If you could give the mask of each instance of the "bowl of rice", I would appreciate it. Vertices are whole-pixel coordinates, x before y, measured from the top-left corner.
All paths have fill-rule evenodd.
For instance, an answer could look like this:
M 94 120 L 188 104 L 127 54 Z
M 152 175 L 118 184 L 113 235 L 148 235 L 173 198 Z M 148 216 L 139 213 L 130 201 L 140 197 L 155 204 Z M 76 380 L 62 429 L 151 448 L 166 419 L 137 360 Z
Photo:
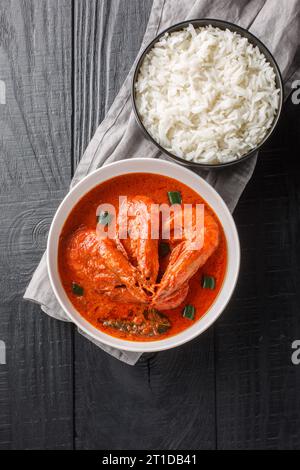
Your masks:
M 234 24 L 219 20 L 207 19 L 199 19 L 186 21 L 172 26 L 161 33 L 145 48 L 138 61 L 134 73 L 132 87 L 132 105 L 137 122 L 146 136 L 167 156 L 184 165 L 208 168 L 229 166 L 253 156 L 262 145 L 269 139 L 277 124 L 281 113 L 283 101 L 283 84 L 280 70 L 273 56 L 263 43 L 248 31 Z

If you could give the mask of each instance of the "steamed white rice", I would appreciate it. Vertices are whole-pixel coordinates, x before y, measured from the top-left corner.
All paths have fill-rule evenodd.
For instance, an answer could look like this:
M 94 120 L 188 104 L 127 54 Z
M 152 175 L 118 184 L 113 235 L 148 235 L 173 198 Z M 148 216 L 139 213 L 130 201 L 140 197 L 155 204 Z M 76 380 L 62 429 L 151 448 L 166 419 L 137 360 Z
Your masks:
M 255 147 L 262 141 L 272 124 L 279 105 L 279 89 L 276 88 L 275 73 L 263 54 L 245 38 L 236 33 L 209 26 L 195 29 L 190 24 L 186 29 L 163 36 L 146 56 L 142 64 L 136 85 L 136 102 L 138 111 L 144 125 L 155 141 L 171 153 L 190 161 L 214 164 L 221 162 L 228 162 L 239 158 Z

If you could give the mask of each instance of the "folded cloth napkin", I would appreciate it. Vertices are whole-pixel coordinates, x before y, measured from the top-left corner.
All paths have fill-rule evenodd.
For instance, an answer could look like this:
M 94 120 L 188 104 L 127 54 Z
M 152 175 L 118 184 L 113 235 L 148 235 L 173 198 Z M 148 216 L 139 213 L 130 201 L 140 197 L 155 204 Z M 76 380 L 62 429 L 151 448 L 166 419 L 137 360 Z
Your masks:
M 300 0 L 290 0 L 286 2 L 274 0 L 205 0 L 154 0 L 149 21 L 141 49 L 155 37 L 159 32 L 172 24 L 188 19 L 201 18 L 215 18 L 234 22 L 247 29 L 262 40 L 275 56 L 284 78 L 287 97 L 294 81 L 300 78 L 300 61 L 299 54 L 300 32 Z M 71 187 L 92 171 L 108 163 L 126 158 L 141 157 L 161 157 L 155 146 L 144 138 L 136 124 L 131 107 L 130 96 L 131 82 L 133 67 L 104 120 L 98 128 L 86 151 L 74 175 Z M 221 171 L 203 171 L 199 172 L 222 196 L 230 209 L 233 210 L 241 194 L 252 175 L 256 162 L 256 156 L 243 163 Z M 44 255 L 25 293 L 24 298 L 38 303 L 44 312 L 59 320 L 68 321 L 67 317 L 60 307 L 51 288 L 48 277 L 46 259 Z M 141 354 L 133 352 L 120 351 L 95 341 L 91 337 L 87 338 L 108 353 L 132 366 L 137 362 Z

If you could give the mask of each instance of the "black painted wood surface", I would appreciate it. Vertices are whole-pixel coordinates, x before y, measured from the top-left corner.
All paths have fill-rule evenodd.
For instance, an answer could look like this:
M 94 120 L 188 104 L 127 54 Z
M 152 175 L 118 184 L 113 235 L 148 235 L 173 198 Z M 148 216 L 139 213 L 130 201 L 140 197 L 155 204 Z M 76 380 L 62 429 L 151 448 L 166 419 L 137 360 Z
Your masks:
M 1 135 L 0 144 L 0 279 L 1 290 L 0 311 L 0 338 L 7 343 L 7 366 L 0 365 L 0 449 L 49 448 L 67 449 L 73 447 L 73 363 L 72 328 L 62 323 L 54 321 L 41 313 L 39 307 L 22 300 L 25 288 L 44 250 L 51 219 L 60 201 L 67 191 L 71 176 L 72 48 L 72 9 L 70 0 L 16 1 L 0 0 L 0 79 L 6 83 L 6 104 L 0 104 Z
M 48 318 L 38 307 L 22 300 L 24 290 L 45 247 L 48 229 L 55 210 L 67 190 L 72 173 L 97 126 L 104 117 L 137 54 L 153 0 L 0 0 L 0 80 L 5 80 L 7 104 L 0 104 L 0 282 L 2 295 L 0 302 L 0 339 L 7 343 L 7 365 L 0 365 L 0 449 L 114 449 L 189 449 L 300 448 L 300 368 L 291 364 L 291 343 L 300 338 L 299 255 L 299 146 L 300 107 L 288 103 L 277 133 L 260 156 L 256 171 L 235 212 L 242 248 L 242 269 L 235 295 L 226 311 L 213 328 L 189 344 L 175 350 L 144 356 L 135 367 L 127 366 L 107 355 L 77 333 L 72 327 Z M 107 24 L 115 26 L 113 36 L 107 36 Z

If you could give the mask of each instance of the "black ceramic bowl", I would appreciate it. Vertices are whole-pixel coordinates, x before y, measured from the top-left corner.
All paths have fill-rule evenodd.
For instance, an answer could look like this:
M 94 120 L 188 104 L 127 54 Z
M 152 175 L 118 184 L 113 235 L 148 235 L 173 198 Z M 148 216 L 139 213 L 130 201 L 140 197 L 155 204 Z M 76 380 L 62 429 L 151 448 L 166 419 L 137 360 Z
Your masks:
M 138 60 L 133 77 L 132 84 L 132 105 L 137 122 L 146 137 L 156 145 L 162 153 L 179 163 L 185 166 L 210 169 L 227 167 L 243 161 L 252 156 L 263 146 L 273 133 L 277 125 L 282 110 L 283 98 L 284 94 L 283 89 L 283 84 L 280 70 L 272 54 L 262 42 L 247 30 L 235 24 L 221 20 L 211 19 L 195 19 L 182 22 L 172 26 L 161 32 L 144 50 Z M 276 87 L 280 89 L 279 106 L 273 124 L 260 144 L 238 159 L 227 163 L 209 164 L 200 163 L 188 161 L 169 152 L 153 139 L 143 124 L 136 105 L 135 94 L 135 84 L 137 80 L 141 66 L 145 57 L 159 39 L 167 33 L 178 31 L 186 28 L 190 23 L 196 28 L 210 25 L 224 30 L 228 29 L 233 32 L 236 32 L 242 36 L 247 38 L 253 45 L 258 47 L 272 67 L 276 77 Z

